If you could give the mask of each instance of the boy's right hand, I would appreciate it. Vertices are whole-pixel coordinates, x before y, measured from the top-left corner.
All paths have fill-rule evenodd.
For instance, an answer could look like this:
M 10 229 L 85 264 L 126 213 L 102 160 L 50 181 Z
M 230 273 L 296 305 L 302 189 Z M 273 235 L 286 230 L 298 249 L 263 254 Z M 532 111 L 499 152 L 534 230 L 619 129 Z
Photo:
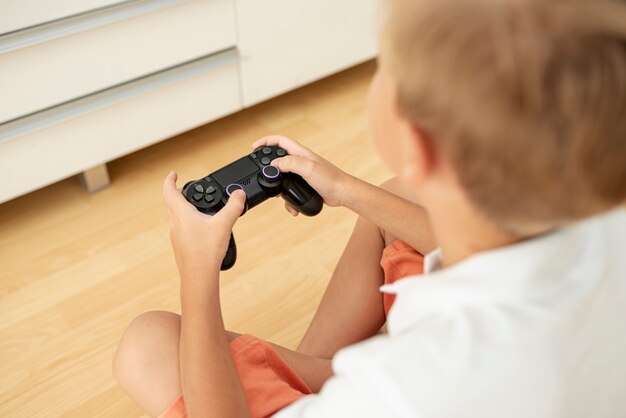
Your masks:
M 281 135 L 272 135 L 258 139 L 251 147 L 256 148 L 264 146 L 277 146 L 286 150 L 289 155 L 273 160 L 271 164 L 275 166 L 282 172 L 292 172 L 299 175 L 320 194 L 326 204 L 330 206 L 343 206 L 346 199 L 346 193 L 352 189 L 351 185 L 356 179 L 338 168 L 309 149 L 292 139 Z M 285 207 L 293 216 L 297 216 L 298 212 L 286 203 Z

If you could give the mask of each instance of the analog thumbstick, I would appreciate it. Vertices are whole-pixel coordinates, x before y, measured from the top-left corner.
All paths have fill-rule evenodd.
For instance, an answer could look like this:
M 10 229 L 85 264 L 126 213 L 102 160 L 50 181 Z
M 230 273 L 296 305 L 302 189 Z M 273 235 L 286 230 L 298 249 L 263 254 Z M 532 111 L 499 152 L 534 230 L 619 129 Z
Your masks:
M 266 195 L 273 197 L 279 194 L 281 190 L 282 181 L 282 177 L 278 168 L 270 165 L 263 167 L 257 178 L 259 184 L 263 189 Z
M 246 191 L 244 189 L 240 184 L 234 183 L 228 185 L 225 189 L 227 196 L 229 197 L 238 189 Z M 244 207 L 242 212 L 240 216 L 244 214 L 248 209 L 248 202 L 247 197 L 244 202 Z M 228 198 L 223 198 L 223 201 L 225 205 L 228 199 Z
M 262 175 L 264 179 L 265 180 L 269 183 L 272 183 L 276 181 L 280 176 L 280 172 L 278 168 L 274 166 L 268 165 L 269 166 L 264 166 L 262 169 Z
M 232 183 L 227 186 L 225 190 L 228 196 L 230 197 L 233 192 L 238 189 L 243 190 L 243 188 L 240 184 L 234 183 Z

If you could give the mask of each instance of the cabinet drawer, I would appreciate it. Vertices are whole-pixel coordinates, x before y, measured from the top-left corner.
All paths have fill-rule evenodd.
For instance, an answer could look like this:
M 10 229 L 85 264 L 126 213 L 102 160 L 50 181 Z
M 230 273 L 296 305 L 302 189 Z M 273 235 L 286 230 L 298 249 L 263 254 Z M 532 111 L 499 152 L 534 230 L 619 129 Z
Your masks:
M 123 101 L 110 100 L 111 104 L 94 111 L 88 111 L 72 118 L 21 134 L 0 141 L 0 178 L 11 180 L 0 183 L 0 203 L 132 152 L 240 109 L 238 63 L 234 59 L 218 59 L 224 53 L 208 59 L 207 64 L 186 70 L 181 66 L 186 75 L 178 78 L 169 77 L 165 84 L 158 80 L 160 87 L 153 89 L 146 89 L 141 85 L 131 88 L 142 90 L 141 94 L 131 95 Z M 90 108 L 89 104 L 83 103 L 83 107 Z
M 182 2 L 167 8 L 30 46 L 22 47 L 0 55 L 0 91 L 2 95 L 0 102 L 0 123 L 20 117 L 160 70 L 186 61 L 234 46 L 236 41 L 234 13 L 232 0 L 195 0 Z
M 31 0 L 2 0 L 0 3 L 0 34 L 6 33 L 74 15 L 96 9 L 112 5 L 116 3 L 120 3 L 125 0 L 57 0 L 53 1 Z

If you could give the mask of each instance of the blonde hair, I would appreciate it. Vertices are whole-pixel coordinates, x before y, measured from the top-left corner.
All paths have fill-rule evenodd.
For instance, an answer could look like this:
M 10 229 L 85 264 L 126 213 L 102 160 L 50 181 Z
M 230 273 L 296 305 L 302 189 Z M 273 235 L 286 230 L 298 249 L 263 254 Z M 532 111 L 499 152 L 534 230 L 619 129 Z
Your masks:
M 626 198 L 626 3 L 614 0 L 388 0 L 389 4 L 382 38 L 384 57 L 397 84 L 398 108 L 409 120 L 432 138 L 437 148 L 452 162 L 461 185 L 475 207 L 502 229 L 523 235 L 540 232 L 601 212 L 624 202 Z

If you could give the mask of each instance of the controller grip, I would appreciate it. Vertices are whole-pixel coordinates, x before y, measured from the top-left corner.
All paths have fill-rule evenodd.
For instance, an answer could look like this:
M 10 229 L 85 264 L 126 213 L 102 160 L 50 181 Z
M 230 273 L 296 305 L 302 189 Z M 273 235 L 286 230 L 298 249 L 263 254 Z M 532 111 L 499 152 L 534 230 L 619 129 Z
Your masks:
M 322 198 L 303 178 L 295 174 L 291 173 L 283 178 L 283 187 L 282 196 L 294 209 L 307 216 L 315 216 L 321 212 L 324 203 Z
M 231 232 L 228 249 L 224 258 L 221 264 L 221 271 L 229 270 L 235 264 L 237 256 L 236 246 L 233 233 Z

